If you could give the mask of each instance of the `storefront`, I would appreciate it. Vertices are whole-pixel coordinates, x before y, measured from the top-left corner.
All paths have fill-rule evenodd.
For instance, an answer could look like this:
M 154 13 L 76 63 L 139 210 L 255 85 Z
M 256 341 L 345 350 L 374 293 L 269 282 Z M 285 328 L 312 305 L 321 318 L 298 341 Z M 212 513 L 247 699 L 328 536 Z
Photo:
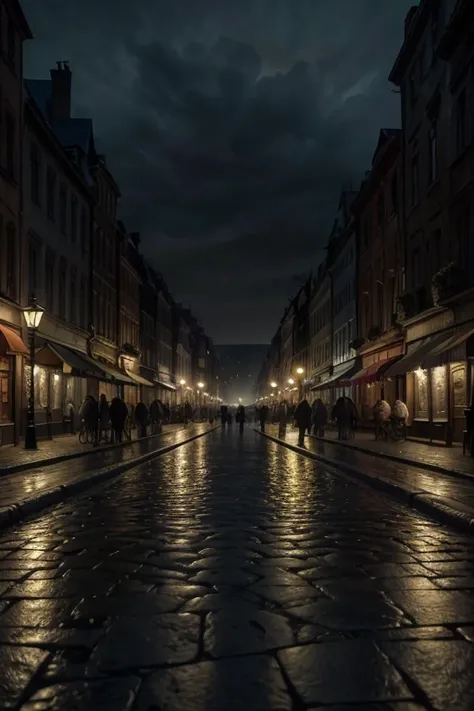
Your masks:
M 360 352 L 362 363 L 361 369 L 350 378 L 350 383 L 353 388 L 354 398 L 361 422 L 371 423 L 373 416 L 373 407 L 379 399 L 385 399 L 391 406 L 399 396 L 397 381 L 388 374 L 389 368 L 399 360 L 403 354 L 403 338 L 398 332 L 396 339 L 366 345 Z
M 50 437 L 71 430 L 70 419 L 72 413 L 74 431 L 79 427 L 79 411 L 82 403 L 87 394 L 91 394 L 91 383 L 93 391 L 103 374 L 102 370 L 90 360 L 86 354 L 67 347 L 61 344 L 45 341 L 35 355 L 34 381 L 35 387 L 35 415 L 38 438 Z M 24 402 L 26 407 L 29 381 L 29 366 L 27 366 L 24 390 Z
M 20 408 L 15 404 L 21 402 L 21 388 L 24 358 L 28 356 L 29 352 L 18 331 L 13 327 L 0 323 L 0 445 L 18 443 L 21 433 Z
M 387 372 L 391 377 L 405 380 L 406 403 L 409 410 L 410 436 L 449 443 L 462 441 L 465 419 L 464 411 L 469 403 L 472 384 L 471 362 L 474 355 L 474 319 L 457 325 L 454 310 L 437 308 L 410 321 L 406 326 L 407 351 L 405 356 Z

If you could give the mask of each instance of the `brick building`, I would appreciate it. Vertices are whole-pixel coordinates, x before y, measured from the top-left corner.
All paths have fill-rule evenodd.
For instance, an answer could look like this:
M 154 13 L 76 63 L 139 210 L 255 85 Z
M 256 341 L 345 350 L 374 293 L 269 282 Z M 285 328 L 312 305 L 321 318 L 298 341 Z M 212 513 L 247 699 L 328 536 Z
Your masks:
M 33 37 L 18 0 L 6 0 L 0 4 L 0 256 L 0 444 L 18 441 L 21 429 L 19 408 L 15 408 L 14 404 L 21 401 L 23 386 L 23 364 L 28 352 L 25 343 L 21 340 L 22 318 L 20 309 L 21 241 L 22 226 L 21 219 L 21 173 L 23 148 L 22 135 L 23 93 L 23 42 Z
M 393 403 L 397 396 L 397 380 L 383 377 L 391 362 L 403 354 L 403 333 L 397 317 L 397 300 L 404 289 L 404 245 L 401 221 L 400 200 L 402 181 L 402 130 L 384 129 L 380 133 L 378 144 L 373 157 L 372 166 L 351 206 L 354 217 L 358 250 L 357 289 L 358 295 L 358 344 L 361 369 L 351 377 L 355 402 L 364 421 L 371 420 L 374 403 L 381 397 Z
M 390 80 L 400 88 L 404 137 L 404 228 L 406 240 L 406 290 L 401 299 L 407 354 L 396 368 L 406 376 L 406 389 L 413 433 L 436 440 L 461 439 L 464 426 L 464 409 L 471 398 L 474 313 L 472 290 L 474 286 L 472 196 L 474 113 L 472 46 L 472 3 L 443 0 L 423 0 L 418 7 L 411 9 L 406 18 L 404 42 L 390 75 Z

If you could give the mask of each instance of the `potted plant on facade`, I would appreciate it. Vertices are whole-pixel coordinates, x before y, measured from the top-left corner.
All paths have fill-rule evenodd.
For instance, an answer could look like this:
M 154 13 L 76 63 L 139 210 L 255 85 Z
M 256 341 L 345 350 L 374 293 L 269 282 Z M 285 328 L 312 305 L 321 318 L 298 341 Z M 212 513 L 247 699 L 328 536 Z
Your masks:
M 432 276 L 431 290 L 434 305 L 437 306 L 451 297 L 463 291 L 466 287 L 465 273 L 455 262 L 451 262 Z

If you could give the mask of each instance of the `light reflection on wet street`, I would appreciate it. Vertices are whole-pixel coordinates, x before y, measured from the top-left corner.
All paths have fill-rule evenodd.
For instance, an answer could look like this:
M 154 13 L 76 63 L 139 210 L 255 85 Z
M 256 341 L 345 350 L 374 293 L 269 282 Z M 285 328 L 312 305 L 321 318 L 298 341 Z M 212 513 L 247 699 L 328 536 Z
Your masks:
M 236 431 L 218 430 L 5 532 L 0 536 L 0 707 L 36 711 L 64 709 L 126 711 L 293 711 L 313 707 L 381 709 L 435 709 L 463 711 L 472 708 L 474 693 L 474 539 L 443 527 L 365 487 L 328 472 L 317 463 L 261 437 L 249 428 L 241 439 Z

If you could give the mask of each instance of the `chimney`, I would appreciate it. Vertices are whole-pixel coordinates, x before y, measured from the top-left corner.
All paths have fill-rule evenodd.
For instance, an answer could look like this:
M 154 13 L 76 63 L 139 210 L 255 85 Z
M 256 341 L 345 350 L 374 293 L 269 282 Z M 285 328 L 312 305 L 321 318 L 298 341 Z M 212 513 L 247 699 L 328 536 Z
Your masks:
M 54 122 L 60 120 L 71 118 L 71 83 L 72 75 L 67 61 L 57 61 L 57 68 L 50 71 L 51 79 L 51 121 Z

